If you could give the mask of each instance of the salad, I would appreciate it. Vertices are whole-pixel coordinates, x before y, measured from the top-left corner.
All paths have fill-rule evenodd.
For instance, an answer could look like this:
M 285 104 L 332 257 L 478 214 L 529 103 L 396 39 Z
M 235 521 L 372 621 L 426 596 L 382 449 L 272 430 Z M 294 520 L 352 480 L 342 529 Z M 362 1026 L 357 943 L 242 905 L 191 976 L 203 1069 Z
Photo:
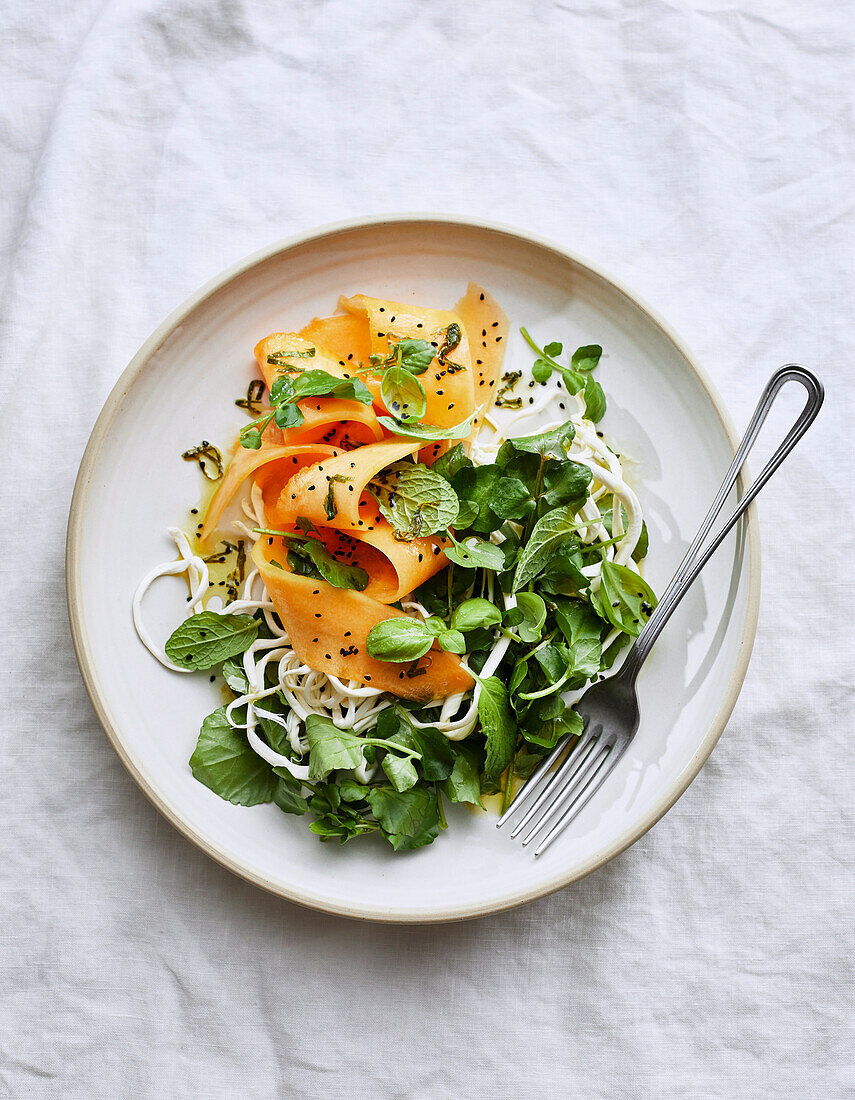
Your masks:
M 139 584 L 132 606 L 137 633 L 153 655 L 176 673 L 204 672 L 224 692 L 221 704 L 204 719 L 189 765 L 195 778 L 227 801 L 244 806 L 272 802 L 287 814 L 302 815 L 319 839 L 340 841 L 375 832 L 399 852 L 431 844 L 447 826 L 448 803 L 509 806 L 517 789 L 558 742 L 583 730 L 574 705 L 592 681 L 612 674 L 621 650 L 640 631 L 657 600 L 638 570 L 648 546 L 639 500 L 623 476 L 620 458 L 597 428 L 607 405 L 595 373 L 603 350 L 591 344 L 567 354 L 560 342 L 539 343 L 522 327 L 532 359 L 507 369 L 508 319 L 486 290 L 472 284 L 450 312 L 358 295 L 342 299 L 336 315 L 312 320 L 301 332 L 273 333 L 254 348 L 261 375 L 235 403 L 247 416 L 228 457 L 205 439 L 181 456 L 197 464 L 213 491 L 205 505 L 192 509 L 190 525 L 168 529 L 180 556 L 154 568 Z M 145 629 L 141 605 L 149 585 L 164 575 L 184 575 L 189 585 L 184 618 L 162 648 Z

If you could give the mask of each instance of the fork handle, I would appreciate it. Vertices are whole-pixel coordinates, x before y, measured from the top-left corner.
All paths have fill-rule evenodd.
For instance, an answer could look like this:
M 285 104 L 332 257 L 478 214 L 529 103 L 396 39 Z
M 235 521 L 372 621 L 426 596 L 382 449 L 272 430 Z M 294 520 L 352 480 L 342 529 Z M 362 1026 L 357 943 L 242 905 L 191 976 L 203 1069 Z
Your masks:
M 824 399 L 824 387 L 817 377 L 803 366 L 790 364 L 777 369 L 766 386 L 722 484 L 698 532 L 666 590 L 627 656 L 619 675 L 630 680 L 634 679 L 666 623 L 693 582 L 724 539 L 817 416 Z M 789 381 L 799 382 L 807 392 L 807 400 L 798 418 L 761 472 L 746 491 L 731 514 L 706 548 L 702 550 L 702 546 L 736 482 L 742 468 L 755 443 L 761 428 L 782 387 Z

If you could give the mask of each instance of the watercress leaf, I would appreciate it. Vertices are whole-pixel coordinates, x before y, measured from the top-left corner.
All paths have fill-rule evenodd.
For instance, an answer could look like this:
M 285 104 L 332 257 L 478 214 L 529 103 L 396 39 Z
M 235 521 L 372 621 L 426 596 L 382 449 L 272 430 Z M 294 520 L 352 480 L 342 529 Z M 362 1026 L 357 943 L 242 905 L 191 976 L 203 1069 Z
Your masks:
M 450 775 L 455 761 L 455 752 L 447 738 L 438 730 L 432 727 L 423 729 L 410 727 L 415 748 L 420 752 L 422 758 L 419 764 L 425 779 L 431 782 L 436 782 L 444 780 Z
M 301 425 L 304 421 L 304 417 L 303 413 L 297 405 L 289 402 L 277 407 L 274 414 L 274 421 L 277 427 L 284 429 Z
M 532 377 L 538 383 L 547 381 L 551 376 L 553 368 L 551 364 L 546 359 L 537 359 L 534 363 L 532 369 Z
M 604 392 L 600 384 L 590 373 L 586 379 L 584 390 L 584 398 L 587 418 L 596 423 L 600 421 L 606 412 L 606 400 Z
M 436 459 L 430 468 L 450 481 L 461 469 L 474 465 L 466 453 L 462 443 L 458 443 L 445 454 Z
M 412 850 L 431 843 L 439 834 L 439 821 L 436 797 L 434 791 L 421 786 L 417 786 L 401 793 L 384 787 L 373 787 L 367 795 L 373 812 L 385 835 L 395 850 Z
M 584 372 L 589 372 L 595 369 L 601 357 L 603 350 L 600 345 L 588 345 L 577 348 L 573 354 L 571 360 L 571 367 L 577 371 Z
M 427 370 L 437 353 L 431 344 L 425 340 L 407 338 L 400 341 L 393 350 L 396 356 L 400 353 L 400 360 L 403 366 L 414 375 L 420 375 Z
M 517 604 L 516 609 L 521 616 L 515 625 L 516 633 L 523 642 L 530 643 L 540 640 L 547 613 L 545 602 L 537 593 L 529 592 L 520 592 L 517 596 Z
M 446 651 L 461 655 L 466 652 L 466 640 L 461 632 L 454 630 L 443 630 L 437 636 L 437 640 L 441 648 Z
M 486 740 L 486 753 L 482 778 L 482 788 L 488 792 L 499 790 L 500 777 L 512 760 L 517 736 L 516 721 L 510 707 L 507 688 L 497 676 L 491 676 L 478 681 L 481 688 L 478 704 L 479 721 Z
M 514 774 L 523 779 L 529 778 L 537 767 L 541 764 L 544 758 L 542 754 L 529 752 L 519 752 L 515 758 L 514 763 Z
M 547 432 L 526 437 L 510 438 L 506 440 L 506 445 L 515 450 L 566 460 L 567 450 L 575 435 L 575 429 L 571 420 L 565 423 Z
M 418 782 L 418 774 L 410 757 L 405 757 L 393 752 L 387 752 L 381 762 L 381 766 L 396 792 L 403 792 L 415 786 Z
M 443 785 L 443 791 L 450 801 L 458 803 L 468 803 L 482 807 L 478 764 L 474 753 L 465 749 L 459 749 L 455 757 L 453 768 Z
M 564 711 L 562 717 L 544 722 L 536 712 L 532 712 L 531 716 L 527 717 L 521 727 L 522 736 L 526 741 L 538 746 L 548 749 L 554 748 L 561 739 L 569 735 L 577 736 L 583 732 L 583 720 L 575 711 L 568 707 Z
M 377 418 L 379 424 L 397 435 L 418 440 L 432 441 L 450 439 L 463 439 L 470 433 L 472 423 L 479 410 L 475 410 L 465 421 L 448 428 L 443 428 L 433 425 L 419 423 L 403 422 L 388 416 L 381 416 Z
M 241 446 L 247 449 L 253 449 L 257 450 L 261 448 L 262 444 L 262 433 L 256 430 L 249 430 L 240 434 L 240 442 Z
M 343 769 L 349 770 L 359 766 L 363 760 L 363 745 L 359 738 L 349 730 L 338 729 L 330 719 L 314 714 L 309 714 L 305 722 L 305 731 L 310 750 L 309 761 L 309 779 L 324 779 L 332 770 Z
M 185 620 L 172 634 L 165 644 L 166 655 L 176 664 L 187 669 L 206 670 L 246 650 L 257 637 L 259 623 L 248 615 L 233 615 L 204 611 Z
M 452 629 L 465 632 L 481 627 L 488 627 L 493 626 L 501 622 L 502 614 L 498 608 L 486 599 L 474 598 L 466 601 L 455 608 L 451 618 L 451 625 Z
M 566 646 L 553 644 L 537 649 L 533 656 L 545 674 L 549 684 L 553 684 L 562 678 L 567 668 L 569 653 Z
M 356 378 L 343 379 L 320 369 L 313 369 L 300 374 L 293 382 L 293 395 L 289 400 L 298 401 L 308 397 L 331 396 L 339 398 L 358 401 L 367 405 L 372 404 L 373 396 L 364 382 Z M 273 400 L 273 392 L 270 399 Z
M 496 481 L 490 501 L 490 507 L 495 515 L 503 520 L 512 520 L 517 521 L 525 519 L 535 507 L 535 502 L 528 487 L 520 479 L 502 476 Z
M 446 556 L 457 565 L 467 568 L 484 568 L 495 572 L 501 570 L 504 566 L 505 557 L 501 547 L 471 536 L 445 549 Z
M 517 563 L 512 589 L 516 591 L 526 585 L 544 569 L 559 546 L 579 529 L 580 524 L 576 517 L 576 510 L 572 507 L 563 507 L 550 510 L 537 521 Z
M 350 778 L 345 778 L 338 783 L 339 794 L 342 801 L 349 802 L 354 802 L 365 801 L 369 788 L 367 785 L 361 784 Z
M 381 395 L 384 403 L 391 414 L 399 420 L 418 421 L 424 415 L 426 408 L 426 396 L 424 388 L 416 376 L 404 366 L 395 363 L 384 370 L 381 385 Z
M 368 490 L 376 499 L 381 512 L 393 527 L 397 538 L 407 540 L 430 535 L 447 528 L 455 522 L 459 507 L 457 495 L 447 480 L 424 464 L 402 461 L 391 465 L 379 473 L 367 486 Z
M 308 809 L 308 801 L 301 795 L 299 784 L 295 786 L 286 782 L 280 777 L 279 782 L 274 791 L 272 800 L 283 812 L 296 815 L 304 815 Z M 276 774 L 281 776 L 281 772 Z
M 477 515 L 470 520 L 468 526 L 480 534 L 487 534 L 501 525 L 491 506 L 491 502 L 495 495 L 497 486 L 502 476 L 502 469 L 497 464 L 486 464 L 481 466 L 474 466 L 463 468 L 453 477 L 452 484 L 459 498 L 463 498 L 472 503 L 478 510 Z
M 553 358 L 562 353 L 563 349 L 563 344 L 560 342 L 552 342 L 545 344 L 543 350 L 546 355 Z
M 249 746 L 244 735 L 231 727 L 223 707 L 208 715 L 203 722 L 197 743 L 189 762 L 194 777 L 223 799 L 238 805 L 249 806 L 272 801 L 280 780 L 268 764 Z
M 308 559 L 315 570 L 294 569 L 295 572 L 321 579 L 338 588 L 363 591 L 368 584 L 369 576 L 364 569 L 341 561 L 335 557 L 319 539 L 307 538 L 299 543 L 294 543 L 289 547 L 288 556 L 289 564 L 294 568 L 296 559 Z
M 608 621 L 618 629 L 634 637 L 638 635 L 657 601 L 656 597 L 649 585 L 633 570 L 610 561 L 603 561 L 601 573 L 601 586 L 599 596 L 599 605 Z
M 423 622 L 409 617 L 399 617 L 382 621 L 370 629 L 367 638 L 367 647 L 369 655 L 373 658 L 397 663 L 405 663 L 419 659 L 431 648 L 434 639 L 433 635 Z
M 544 472 L 543 485 L 543 499 L 550 508 L 568 505 L 575 502 L 580 507 L 588 496 L 592 473 L 588 466 L 568 460 L 564 462 L 550 464 Z
M 273 383 L 270 390 L 270 402 L 272 406 L 277 407 L 281 406 L 291 401 L 294 396 L 294 383 L 291 377 L 285 376 L 279 376 Z
M 443 616 L 447 614 L 449 603 L 448 578 L 449 570 L 442 570 L 419 586 L 414 593 L 415 598 L 430 614 Z M 462 567 L 458 564 L 451 577 L 451 600 L 452 606 L 463 599 L 473 585 L 475 578 L 475 568 Z
M 474 521 L 478 518 L 479 512 L 478 504 L 471 500 L 463 499 L 459 501 L 458 513 L 453 525 L 454 529 L 458 531 L 463 530 L 471 526 Z

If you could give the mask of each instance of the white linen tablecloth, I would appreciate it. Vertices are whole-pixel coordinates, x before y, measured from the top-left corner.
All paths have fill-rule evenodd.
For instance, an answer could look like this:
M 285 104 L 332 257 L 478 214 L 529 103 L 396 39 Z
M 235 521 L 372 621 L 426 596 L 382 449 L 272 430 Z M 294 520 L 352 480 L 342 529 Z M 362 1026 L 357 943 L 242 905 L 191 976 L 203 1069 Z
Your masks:
M 855 1092 L 852 978 L 853 433 L 855 132 L 852 5 L 782 0 L 551 0 L 462 4 L 444 0 L 269 0 L 11 0 L 0 9 L 0 242 L 3 276 L 0 385 L 3 398 L 2 799 L 0 1096 L 16 1098 L 219 1097 L 845 1097 Z M 262 245 L 319 223 L 394 209 L 476 214 L 551 236 L 616 272 L 668 317 L 706 364 L 742 428 L 771 369 L 791 359 L 814 366 L 828 383 L 828 404 L 814 430 L 762 496 L 763 602 L 755 654 L 738 706 L 712 759 L 670 814 L 626 854 L 574 886 L 515 912 L 454 926 L 393 928 L 324 917 L 266 895 L 218 867 L 164 822 L 123 770 L 91 711 L 72 652 L 64 600 L 64 528 L 76 467 L 101 404 L 136 347 L 178 302 L 224 266 Z

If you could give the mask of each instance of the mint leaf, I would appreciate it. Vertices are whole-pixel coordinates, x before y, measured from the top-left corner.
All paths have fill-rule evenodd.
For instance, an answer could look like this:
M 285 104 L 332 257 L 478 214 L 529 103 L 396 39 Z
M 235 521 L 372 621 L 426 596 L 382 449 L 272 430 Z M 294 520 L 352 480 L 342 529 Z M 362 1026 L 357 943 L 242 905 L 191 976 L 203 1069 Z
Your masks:
M 481 688 L 478 705 L 478 712 L 482 730 L 486 740 L 486 755 L 483 772 L 483 789 L 489 792 L 498 790 L 500 777 L 512 760 L 517 736 L 516 721 L 510 707 L 507 688 L 498 677 L 493 676 L 485 679 L 477 678 Z
M 367 489 L 376 499 L 381 512 L 393 527 L 398 538 L 405 540 L 428 536 L 449 527 L 456 519 L 459 507 L 458 498 L 448 481 L 424 464 L 400 461 L 389 466 L 368 483 Z
M 338 588 L 360 591 L 364 590 L 369 580 L 368 572 L 360 567 L 348 564 L 335 557 L 320 540 L 312 538 L 289 541 L 288 562 L 293 571 L 301 575 L 323 580 Z
M 586 526 L 586 521 L 576 520 L 576 509 L 571 507 L 562 507 L 549 511 L 537 521 L 519 559 L 513 581 L 513 592 L 523 587 L 543 570 L 560 545 L 582 526 Z
M 242 733 L 233 729 L 229 723 L 223 706 L 208 716 L 203 722 L 196 746 L 189 762 L 192 773 L 196 779 L 222 798 L 236 805 L 250 806 L 271 801 L 277 793 L 280 781 L 269 765 L 252 750 Z
M 166 655 L 176 664 L 188 669 L 206 670 L 246 650 L 257 637 L 259 622 L 247 615 L 233 615 L 204 611 L 185 620 L 172 634 L 165 644 Z

